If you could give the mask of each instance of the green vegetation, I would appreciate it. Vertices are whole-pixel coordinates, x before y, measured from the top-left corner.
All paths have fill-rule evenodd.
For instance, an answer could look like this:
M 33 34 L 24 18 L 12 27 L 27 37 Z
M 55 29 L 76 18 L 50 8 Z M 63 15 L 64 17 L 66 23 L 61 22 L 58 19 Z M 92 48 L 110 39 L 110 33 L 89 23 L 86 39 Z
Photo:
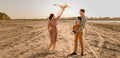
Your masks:
M 10 20 L 10 18 L 7 14 L 0 12 L 0 20 Z

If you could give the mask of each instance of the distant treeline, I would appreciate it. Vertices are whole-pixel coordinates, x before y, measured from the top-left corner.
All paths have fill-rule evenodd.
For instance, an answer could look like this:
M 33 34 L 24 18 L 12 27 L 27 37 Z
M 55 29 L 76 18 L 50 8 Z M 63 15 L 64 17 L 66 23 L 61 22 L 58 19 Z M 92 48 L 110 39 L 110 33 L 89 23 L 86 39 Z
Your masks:
M 94 18 L 92 17 L 87 19 L 92 20 L 120 20 L 120 17 L 111 18 L 109 17 L 104 17 Z
M 97 18 L 93 17 L 95 18 L 92 17 L 90 18 L 86 18 L 89 20 L 120 20 L 120 17 L 113 18 L 107 17 L 103 17 Z M 62 17 L 61 20 L 76 20 L 77 17 Z M 41 19 L 17 19 L 20 20 L 48 20 L 48 18 L 43 18 Z
M 96 18 L 90 17 L 92 18 L 86 18 L 89 20 L 120 20 L 120 17 L 113 18 L 107 17 L 102 17 Z M 66 18 L 68 17 L 64 18 L 66 17 L 60 19 L 65 20 L 76 20 L 76 17 L 70 17 Z

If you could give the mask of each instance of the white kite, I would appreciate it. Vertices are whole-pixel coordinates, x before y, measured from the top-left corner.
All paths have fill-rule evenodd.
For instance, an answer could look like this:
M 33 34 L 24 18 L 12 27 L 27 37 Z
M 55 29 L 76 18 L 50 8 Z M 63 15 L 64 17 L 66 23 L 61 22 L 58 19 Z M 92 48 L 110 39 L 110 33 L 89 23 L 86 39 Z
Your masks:
M 62 11 L 63 8 L 65 8 L 71 7 L 66 4 L 61 5 L 59 4 L 52 4 L 55 6 L 60 6 L 58 7 L 62 8 L 58 13 L 58 15 L 60 11 Z

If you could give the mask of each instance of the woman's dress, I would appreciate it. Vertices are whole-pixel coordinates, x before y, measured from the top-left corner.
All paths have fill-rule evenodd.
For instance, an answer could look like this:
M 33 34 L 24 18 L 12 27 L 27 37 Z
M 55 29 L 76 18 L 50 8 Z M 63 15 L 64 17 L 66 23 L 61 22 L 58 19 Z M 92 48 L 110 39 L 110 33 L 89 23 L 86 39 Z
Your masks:
M 50 28 L 51 29 L 49 34 L 51 39 L 51 43 L 52 42 L 56 41 L 57 37 L 57 32 L 58 34 L 57 29 L 57 23 L 58 19 L 57 18 L 53 20 L 49 20 L 48 23 L 48 25 Z

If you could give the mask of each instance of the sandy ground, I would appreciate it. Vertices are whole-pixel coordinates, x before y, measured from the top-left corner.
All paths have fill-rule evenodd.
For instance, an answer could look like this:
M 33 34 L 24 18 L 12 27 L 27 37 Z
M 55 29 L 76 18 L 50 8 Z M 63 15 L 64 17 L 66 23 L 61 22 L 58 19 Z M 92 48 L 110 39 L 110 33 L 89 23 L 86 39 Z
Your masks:
M 72 31 L 72 27 L 74 24 L 74 22 L 72 21 L 61 21 L 59 22 L 57 28 L 58 26 L 58 31 L 59 33 L 57 41 L 56 51 L 54 54 L 50 54 L 47 49 L 50 42 L 49 43 L 49 38 L 47 28 L 47 21 L 33 20 L 12 20 L 10 21 L 0 21 L 0 58 L 120 58 L 120 23 L 111 23 L 103 22 L 105 23 L 100 22 L 94 23 L 96 22 L 88 22 L 86 28 L 87 26 L 85 33 L 84 41 L 85 53 L 87 55 L 81 56 L 80 55 L 80 47 L 79 45 L 78 51 L 78 55 L 76 56 L 68 56 L 71 52 L 72 54 L 74 43 L 74 34 L 70 31 Z

